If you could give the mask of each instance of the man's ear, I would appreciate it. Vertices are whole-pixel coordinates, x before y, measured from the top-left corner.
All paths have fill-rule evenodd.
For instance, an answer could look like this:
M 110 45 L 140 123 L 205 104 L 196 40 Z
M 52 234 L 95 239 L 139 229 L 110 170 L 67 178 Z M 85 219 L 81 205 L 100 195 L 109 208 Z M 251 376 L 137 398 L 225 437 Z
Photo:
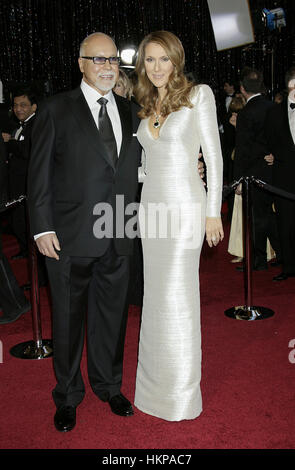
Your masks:
M 78 62 L 81 73 L 84 73 L 83 61 L 81 57 L 79 57 L 78 60 Z

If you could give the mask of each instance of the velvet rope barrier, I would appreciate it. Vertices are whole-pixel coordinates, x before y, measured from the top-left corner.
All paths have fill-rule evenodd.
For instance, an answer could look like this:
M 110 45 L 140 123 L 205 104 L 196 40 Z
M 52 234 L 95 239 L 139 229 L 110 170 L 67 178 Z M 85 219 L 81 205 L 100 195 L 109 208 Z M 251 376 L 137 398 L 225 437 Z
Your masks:
M 254 321 L 268 318 L 274 315 L 274 311 L 265 307 L 253 305 L 252 296 L 252 185 L 254 184 L 262 189 L 292 200 L 295 200 L 295 194 L 287 192 L 268 184 L 261 180 L 252 176 L 250 177 L 243 177 L 227 186 L 224 187 L 223 196 L 226 197 L 242 182 L 243 218 L 243 234 L 244 256 L 244 305 L 232 307 L 228 309 L 224 312 L 226 316 L 239 320 Z

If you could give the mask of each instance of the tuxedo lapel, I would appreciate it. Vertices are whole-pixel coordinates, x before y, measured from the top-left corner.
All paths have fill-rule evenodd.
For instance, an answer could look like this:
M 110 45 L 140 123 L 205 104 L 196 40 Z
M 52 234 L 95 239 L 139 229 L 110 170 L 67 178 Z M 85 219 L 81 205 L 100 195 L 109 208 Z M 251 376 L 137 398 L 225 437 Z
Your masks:
M 119 156 L 118 167 L 122 164 L 127 153 L 127 148 L 129 143 L 132 138 L 132 118 L 130 106 L 130 102 L 126 99 L 119 97 L 115 94 L 114 94 L 120 118 L 122 130 L 122 142 Z
M 286 138 L 287 139 L 286 143 L 290 148 L 294 147 L 294 144 L 291 132 L 289 120 L 288 111 L 288 104 L 287 100 L 281 103 L 282 117 L 283 120 Z
M 83 94 L 80 88 L 78 88 L 69 93 L 69 107 L 71 110 L 74 117 L 78 123 L 80 128 L 84 133 L 87 141 L 94 147 L 95 151 L 105 159 L 113 168 L 115 170 L 114 164 L 108 156 L 108 152 L 104 144 L 99 135 L 98 129 L 95 123 L 91 112 Z

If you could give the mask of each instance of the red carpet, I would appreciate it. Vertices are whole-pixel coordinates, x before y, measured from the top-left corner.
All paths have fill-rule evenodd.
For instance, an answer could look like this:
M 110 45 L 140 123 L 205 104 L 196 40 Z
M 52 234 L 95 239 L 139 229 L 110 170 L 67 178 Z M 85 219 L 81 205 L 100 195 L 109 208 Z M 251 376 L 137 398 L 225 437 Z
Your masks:
M 224 309 L 244 303 L 243 284 L 243 275 L 235 270 L 236 265 L 229 262 L 226 239 L 220 246 L 211 250 L 205 247 L 202 254 L 200 276 L 201 282 L 203 363 L 202 389 L 204 412 L 196 420 L 171 423 L 146 415 L 136 409 L 133 418 L 122 418 L 112 415 L 107 404 L 100 402 L 93 394 L 88 384 L 85 351 L 83 358 L 82 367 L 86 388 L 86 397 L 77 410 L 77 425 L 71 433 L 62 434 L 57 432 L 53 426 L 54 405 L 50 395 L 55 383 L 51 359 L 37 360 L 23 360 L 12 357 L 9 351 L 12 346 L 32 339 L 32 327 L 31 314 L 27 313 L 14 323 L 0 326 L 0 337 L 3 347 L 3 361 L 0 365 L 1 383 L 0 411 L 1 415 L 0 430 L 1 435 L 0 448 L 5 449 L 295 449 L 294 429 L 295 415 L 295 363 L 289 362 L 289 355 L 292 350 L 288 343 L 295 338 L 295 278 L 279 283 L 272 282 L 272 277 L 279 272 L 279 268 L 271 268 L 267 271 L 253 273 L 253 304 L 273 308 L 275 315 L 269 319 L 249 322 L 230 319 L 224 315 Z M 132 402 L 134 393 L 140 313 L 139 308 L 130 306 L 125 353 L 123 391 Z M 50 310 L 47 289 L 41 288 L 41 298 L 43 339 L 51 338 Z M 20 283 L 27 281 L 26 260 L 10 263 Z M 18 251 L 13 237 L 4 236 L 5 251 L 8 257 Z

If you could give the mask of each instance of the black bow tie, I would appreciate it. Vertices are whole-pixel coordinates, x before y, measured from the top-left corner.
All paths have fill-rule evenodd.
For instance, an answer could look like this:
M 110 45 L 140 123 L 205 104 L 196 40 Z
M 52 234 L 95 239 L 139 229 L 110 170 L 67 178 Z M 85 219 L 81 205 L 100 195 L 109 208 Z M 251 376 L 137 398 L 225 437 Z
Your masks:
M 26 126 L 26 122 L 24 121 L 20 121 L 20 126 L 22 126 L 24 128 Z
M 295 108 L 295 103 L 290 103 L 290 108 L 293 109 Z

